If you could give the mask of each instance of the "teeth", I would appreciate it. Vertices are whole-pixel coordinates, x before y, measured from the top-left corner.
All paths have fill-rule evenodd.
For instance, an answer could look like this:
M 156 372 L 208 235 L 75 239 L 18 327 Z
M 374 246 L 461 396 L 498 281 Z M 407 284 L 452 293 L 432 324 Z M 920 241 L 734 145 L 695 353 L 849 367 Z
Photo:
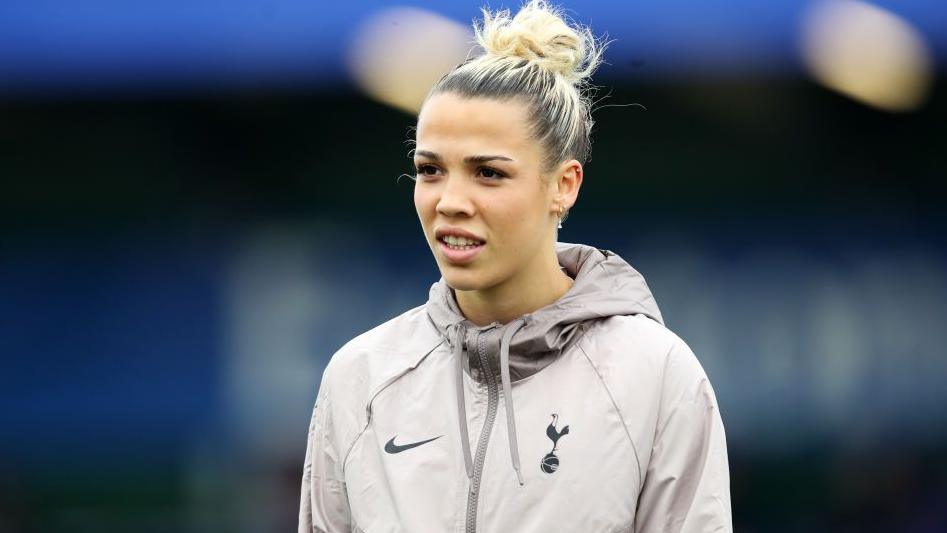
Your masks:
M 481 242 L 461 237 L 450 235 L 445 235 L 442 239 L 446 244 L 453 246 L 472 246 L 481 244 Z

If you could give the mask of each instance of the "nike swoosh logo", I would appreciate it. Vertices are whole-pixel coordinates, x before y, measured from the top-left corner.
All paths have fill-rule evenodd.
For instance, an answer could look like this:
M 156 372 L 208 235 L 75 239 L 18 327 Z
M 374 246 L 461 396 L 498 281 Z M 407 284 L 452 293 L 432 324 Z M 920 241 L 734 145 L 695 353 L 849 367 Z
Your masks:
M 397 436 L 397 434 L 386 443 L 384 450 L 388 453 L 391 454 L 399 453 L 406 450 L 425 444 L 443 436 L 443 435 L 429 439 L 412 443 L 400 445 L 396 445 L 394 441 Z

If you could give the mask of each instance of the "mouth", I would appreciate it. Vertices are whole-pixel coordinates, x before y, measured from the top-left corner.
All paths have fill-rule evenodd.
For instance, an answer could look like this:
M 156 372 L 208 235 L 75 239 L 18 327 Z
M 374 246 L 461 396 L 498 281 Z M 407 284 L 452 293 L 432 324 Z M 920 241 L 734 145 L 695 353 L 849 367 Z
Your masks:
M 455 250 L 465 250 L 474 248 L 485 244 L 485 241 L 477 239 L 464 237 L 459 237 L 452 235 L 442 235 L 437 238 L 438 241 L 448 247 Z
M 452 235 L 447 235 L 437 238 L 438 246 L 443 256 L 451 263 L 460 264 L 472 261 L 485 247 L 485 241 L 481 241 L 465 238 L 459 238 Z

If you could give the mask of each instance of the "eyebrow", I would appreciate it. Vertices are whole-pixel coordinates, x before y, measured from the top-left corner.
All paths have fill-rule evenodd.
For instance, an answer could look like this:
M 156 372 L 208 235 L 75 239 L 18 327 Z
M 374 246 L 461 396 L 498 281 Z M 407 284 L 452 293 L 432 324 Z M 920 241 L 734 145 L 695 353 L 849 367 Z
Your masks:
M 474 155 L 472 156 L 468 156 L 464 158 L 464 162 L 468 164 L 473 163 L 481 163 L 495 160 L 508 161 L 514 161 L 513 159 L 506 156 L 498 155 Z M 441 161 L 442 158 L 437 153 L 425 150 L 416 150 L 414 154 L 430 158 L 435 161 Z

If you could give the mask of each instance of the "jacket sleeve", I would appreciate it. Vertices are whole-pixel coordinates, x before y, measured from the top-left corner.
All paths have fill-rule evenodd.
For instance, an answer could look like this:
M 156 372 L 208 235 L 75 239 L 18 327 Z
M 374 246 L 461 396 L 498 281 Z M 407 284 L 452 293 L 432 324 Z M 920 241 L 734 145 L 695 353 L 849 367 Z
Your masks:
M 732 532 L 728 460 L 724 428 L 713 389 L 703 369 L 689 347 L 679 337 L 666 358 L 657 426 L 652 451 L 639 497 L 634 529 L 635 533 L 691 533 Z
M 322 381 L 313 410 L 309 428 L 302 480 L 298 533 L 349 533 L 351 529 L 351 520 L 346 488 L 341 471 L 343 458 L 333 441 L 333 430 L 331 393 L 330 364 L 323 373 Z

